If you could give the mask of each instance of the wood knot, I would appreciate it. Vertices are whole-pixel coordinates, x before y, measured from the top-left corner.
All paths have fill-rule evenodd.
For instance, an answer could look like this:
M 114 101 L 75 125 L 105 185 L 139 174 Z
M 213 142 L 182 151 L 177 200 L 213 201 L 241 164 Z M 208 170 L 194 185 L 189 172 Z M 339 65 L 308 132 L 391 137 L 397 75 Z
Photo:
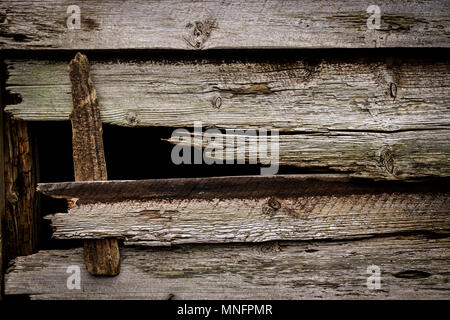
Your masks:
M 134 112 L 129 112 L 126 118 L 127 121 L 130 125 L 134 126 L 138 124 L 139 123 L 139 119 L 136 113 Z
M 395 99 L 397 95 L 397 85 L 394 83 L 390 83 L 390 87 L 389 89 L 390 95 L 395 101 Z
M 170 292 L 166 298 L 166 300 L 173 300 L 175 298 L 175 294 L 171 293 Z
M 272 197 L 268 201 L 268 205 L 273 209 L 276 211 L 281 208 L 281 205 L 279 201 Z
M 276 213 L 281 207 L 281 205 L 279 201 L 272 197 L 271 197 L 263 207 L 262 210 L 263 213 L 268 215 L 272 215 Z
M 394 160 L 393 153 L 390 147 L 386 147 L 382 149 L 380 153 L 380 160 L 379 158 L 380 163 L 388 173 L 393 174 L 394 172 Z
M 213 98 L 212 103 L 212 107 L 216 109 L 220 109 L 220 108 L 222 104 L 222 99 L 219 95 L 218 97 Z
M 209 39 L 212 29 L 217 28 L 217 24 L 216 20 L 212 19 L 207 19 L 203 21 L 195 21 L 187 23 L 185 27 L 186 31 L 184 38 L 188 45 L 196 49 L 200 49 L 203 48 L 204 43 Z

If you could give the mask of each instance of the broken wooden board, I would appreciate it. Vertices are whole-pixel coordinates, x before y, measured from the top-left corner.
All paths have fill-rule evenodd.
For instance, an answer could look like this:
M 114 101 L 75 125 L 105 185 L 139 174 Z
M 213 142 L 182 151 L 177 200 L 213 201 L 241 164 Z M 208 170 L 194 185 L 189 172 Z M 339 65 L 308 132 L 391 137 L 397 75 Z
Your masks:
M 82 249 L 42 251 L 34 255 L 16 258 L 6 273 L 5 295 L 28 295 L 32 299 L 247 299 L 448 299 L 450 287 L 449 276 L 449 238 L 426 238 L 422 236 L 397 236 L 356 241 L 282 243 L 219 245 L 187 245 L 171 249 L 153 248 L 123 248 L 121 273 L 115 278 L 102 278 L 92 277 L 81 267 L 80 290 L 67 288 L 68 266 L 83 266 Z M 381 286 L 379 290 L 366 288 L 370 274 L 366 269 L 371 265 L 379 266 L 381 273 Z
M 399 3 L 386 0 L 377 0 L 381 16 L 379 29 L 368 29 L 368 19 L 374 14 L 367 12 L 373 1 L 365 0 L 349 0 L 334 2 L 324 0 L 282 1 L 264 1 L 254 0 L 242 2 L 238 0 L 224 2 L 219 0 L 194 2 L 186 0 L 174 1 L 169 4 L 162 0 L 148 1 L 136 0 L 124 2 L 115 0 L 102 1 L 98 0 L 78 4 L 80 12 L 80 28 L 71 30 L 68 26 L 75 11 L 69 7 L 73 2 L 50 0 L 42 1 L 21 0 L 17 1 L 1 1 L 0 6 L 0 49 L 180 49 L 191 50 L 221 48 L 356 48 L 379 47 L 450 47 L 450 40 L 448 36 L 450 4 L 446 1 L 433 0 L 425 1 L 415 0 Z
M 248 163 L 252 160 L 262 164 L 269 172 L 273 172 L 275 165 L 289 165 L 309 169 L 318 169 L 348 173 L 353 177 L 393 180 L 399 180 L 450 176 L 450 130 L 415 131 L 395 132 L 391 133 L 336 131 L 325 133 L 299 133 L 275 137 L 260 135 L 258 130 L 254 136 L 244 132 L 234 133 L 207 132 L 195 134 L 182 132 L 167 140 L 178 146 L 174 153 L 181 158 L 181 154 L 193 153 L 193 146 L 197 149 L 203 148 L 203 157 L 212 163 Z M 267 145 L 267 152 L 257 152 L 261 145 Z M 188 157 L 183 160 L 192 163 L 192 159 Z
M 363 238 L 383 234 L 410 232 L 446 232 L 450 230 L 450 194 L 447 186 L 436 183 L 403 184 L 387 183 L 341 182 L 338 176 L 325 175 L 322 179 L 307 176 L 252 176 L 212 178 L 165 179 L 157 180 L 50 183 L 39 184 L 39 191 L 50 196 L 69 199 L 70 203 L 69 212 L 49 216 L 54 230 L 53 236 L 58 239 L 121 238 L 129 245 L 146 245 L 155 246 L 194 243 L 254 242 L 276 240 L 302 240 Z

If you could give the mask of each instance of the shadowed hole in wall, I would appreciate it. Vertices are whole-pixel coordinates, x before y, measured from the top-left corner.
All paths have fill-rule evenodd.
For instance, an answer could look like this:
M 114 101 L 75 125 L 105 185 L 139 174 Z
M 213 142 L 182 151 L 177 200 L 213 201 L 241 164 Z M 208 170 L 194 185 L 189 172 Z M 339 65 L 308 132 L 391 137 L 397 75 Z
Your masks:
M 130 128 L 103 124 L 103 137 L 108 176 L 108 180 L 133 180 L 171 178 L 206 177 L 223 176 L 260 175 L 262 165 L 258 164 L 187 164 L 175 165 L 171 159 L 172 144 L 162 140 L 170 138 L 174 128 L 160 127 L 152 127 Z M 35 138 L 38 161 L 38 182 L 49 182 L 74 181 L 74 174 L 72 152 L 72 130 L 70 121 L 61 122 L 30 122 L 30 127 L 32 134 Z M 42 249 L 67 248 L 80 246 L 83 242 L 76 240 L 59 240 L 51 239 L 52 233 L 49 220 L 42 220 L 41 233 L 42 237 L 41 241 Z M 67 212 L 67 203 L 65 199 L 54 199 L 40 194 L 40 210 L 42 216 L 59 212 Z M 280 166 L 278 174 L 293 174 L 331 172 L 320 168 L 304 169 L 291 166 Z

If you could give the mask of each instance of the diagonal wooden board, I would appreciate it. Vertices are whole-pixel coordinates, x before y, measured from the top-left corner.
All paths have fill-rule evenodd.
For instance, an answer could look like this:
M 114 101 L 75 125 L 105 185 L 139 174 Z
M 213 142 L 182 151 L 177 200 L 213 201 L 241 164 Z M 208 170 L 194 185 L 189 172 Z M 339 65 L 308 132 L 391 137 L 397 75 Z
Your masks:
M 68 266 L 83 266 L 82 250 L 78 249 L 42 251 L 34 255 L 16 258 L 6 274 L 5 295 L 27 295 L 32 299 L 225 299 L 447 299 L 450 288 L 449 275 L 449 258 L 450 244 L 448 236 L 443 238 L 429 238 L 422 236 L 394 236 L 352 241 L 286 242 L 259 244 L 209 245 L 183 245 L 172 249 L 156 248 L 122 248 L 121 272 L 117 277 L 105 278 L 92 277 L 81 267 L 80 289 L 68 290 Z M 368 277 L 372 275 L 366 269 L 373 264 L 381 268 L 380 290 L 367 288 Z
M 129 245 L 149 245 L 153 246 L 194 243 L 256 242 L 274 240 L 302 240 L 362 238 L 385 234 L 417 232 L 445 233 L 450 231 L 450 195 L 447 183 L 431 182 L 412 183 L 364 182 L 349 181 L 340 175 L 295 175 L 291 176 L 255 176 L 124 181 L 50 183 L 39 184 L 38 190 L 49 196 L 68 199 L 70 203 L 69 212 L 47 216 L 52 222 L 55 237 L 60 239 L 121 238 Z

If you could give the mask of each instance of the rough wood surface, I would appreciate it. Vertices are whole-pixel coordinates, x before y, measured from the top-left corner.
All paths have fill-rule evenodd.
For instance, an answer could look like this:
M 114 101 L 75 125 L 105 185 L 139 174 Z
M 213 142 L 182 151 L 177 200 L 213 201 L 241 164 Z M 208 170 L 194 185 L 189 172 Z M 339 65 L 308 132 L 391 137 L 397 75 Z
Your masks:
M 224 128 L 257 127 L 277 128 L 283 131 L 324 132 L 335 130 L 392 132 L 392 131 L 448 128 L 450 121 L 448 107 L 450 103 L 450 64 L 446 57 L 436 56 L 422 59 L 407 56 L 398 58 L 386 57 L 373 57 L 350 53 L 336 58 L 329 55 L 309 56 L 290 55 L 237 61 L 217 58 L 180 60 L 176 59 L 162 60 L 150 57 L 147 61 L 124 60 L 91 61 L 91 74 L 98 93 L 102 122 L 128 126 L 159 126 L 192 127 L 195 121 L 201 121 L 204 126 Z M 13 94 L 19 94 L 23 100 L 18 104 L 7 106 L 6 110 L 16 118 L 27 120 L 67 120 L 71 111 L 70 83 L 65 62 L 41 60 L 7 60 L 8 70 L 7 89 Z
M 201 121 L 204 127 L 231 128 L 276 128 L 282 132 L 296 132 L 291 136 L 281 136 L 281 163 L 309 168 L 318 167 L 353 173 L 354 176 L 389 179 L 449 176 L 449 114 L 450 66 L 447 60 L 439 57 L 419 59 L 410 57 L 402 59 L 354 56 L 346 57 L 303 58 L 293 57 L 253 61 L 189 60 L 183 61 L 175 60 L 121 61 L 98 61 L 92 65 L 92 76 L 98 88 L 102 122 L 127 126 L 155 126 L 192 127 L 195 121 Z M 8 62 L 9 77 L 7 90 L 22 97 L 22 103 L 6 107 L 14 117 L 29 120 L 66 120 L 70 112 L 70 83 L 63 63 L 52 61 L 16 61 Z M 392 158 L 393 164 L 385 167 L 383 158 Z
M 379 30 L 368 30 L 367 21 L 371 14 L 367 13 L 368 6 L 375 4 L 369 0 L 350 0 L 329 2 L 325 0 L 282 1 L 271 0 L 262 2 L 258 0 L 244 1 L 190 1 L 186 0 L 166 2 L 162 0 L 150 1 L 136 0 L 124 2 L 117 0 L 102 1 L 98 0 L 80 3 L 81 25 L 79 30 L 69 30 L 67 26 L 68 8 L 74 2 L 50 0 L 43 1 L 27 0 L 11 1 L 0 2 L 0 48 L 8 49 L 176 49 L 249 48 L 332 48 L 401 47 L 450 47 L 449 29 L 450 9 L 449 1 L 431 0 L 427 1 L 413 0 L 398 2 L 380 0 L 376 2 L 381 12 L 381 22 Z
M 96 92 L 92 81 L 90 77 L 90 68 L 88 58 L 78 52 L 74 59 L 70 61 L 69 68 L 73 105 L 73 109 L 70 115 L 70 119 L 72 124 L 72 134 L 73 156 L 75 176 L 76 181 L 106 180 L 107 176 L 102 134 L 102 126 Z M 84 248 L 85 264 L 90 274 L 99 275 L 116 276 L 120 271 L 120 255 L 117 239 L 104 239 L 102 240 L 91 240 L 85 241 Z
M 429 239 L 419 236 L 370 239 L 358 241 L 338 242 L 272 243 L 254 245 L 217 245 L 183 246 L 172 249 L 148 248 L 144 250 L 133 248 L 124 248 L 122 252 L 122 271 L 117 277 L 102 279 L 90 276 L 85 270 L 81 270 L 81 290 L 68 290 L 66 284 L 69 275 L 65 272 L 70 265 L 80 266 L 83 262 L 81 249 L 42 251 L 29 257 L 18 257 L 10 267 L 6 276 L 6 295 L 24 294 L 36 299 L 228 299 L 448 299 L 449 289 L 449 255 L 450 244 L 449 237 Z M 379 265 L 381 273 L 381 290 L 368 289 L 366 285 L 369 275 L 366 268 L 371 265 Z
M 125 244 L 140 245 L 167 245 L 191 243 L 254 242 L 277 240 L 343 239 L 369 237 L 374 235 L 410 232 L 450 232 L 450 193 L 445 184 L 431 183 L 411 183 L 407 184 L 348 182 L 338 181 L 339 176 L 327 176 L 319 180 L 311 176 L 238 177 L 173 179 L 153 180 L 70 183 L 40 184 L 38 189 L 46 195 L 70 199 L 71 207 L 68 212 L 50 216 L 55 238 L 65 239 L 118 237 L 125 240 Z
M 313 168 L 338 172 L 346 172 L 355 177 L 392 180 L 438 177 L 445 177 L 450 175 L 450 130 L 426 130 L 385 133 L 375 132 L 334 131 L 325 133 L 299 133 L 288 135 L 279 135 L 278 142 L 272 137 L 213 133 L 195 134 L 184 134 L 167 140 L 181 146 L 204 148 L 204 156 L 211 159 L 218 159 L 220 164 L 230 160 L 235 163 L 239 160 L 249 164 L 249 150 L 255 151 L 262 142 L 267 142 L 269 148 L 267 153 L 258 154 L 258 163 L 274 162 L 280 165 L 289 165 L 309 169 Z M 236 143 L 239 139 L 246 142 L 245 148 Z M 231 147 L 226 147 L 226 141 L 235 141 Z M 278 150 L 271 149 L 274 143 L 278 143 Z
M 4 159 L 5 199 L 5 213 L 3 218 L 5 234 L 4 235 L 5 257 L 6 261 L 14 258 L 20 255 L 28 255 L 37 251 L 39 240 L 39 236 L 40 217 L 38 213 L 38 198 L 36 192 L 36 171 L 32 137 L 28 124 L 24 121 L 11 119 L 7 116 L 4 120 L 4 150 L 5 154 Z
M 3 270 L 4 270 L 3 266 L 4 262 L 3 253 L 4 248 L 3 243 L 3 235 L 4 231 L 3 226 L 3 221 L 5 214 L 5 192 L 4 169 L 4 135 L 3 110 L 4 106 L 3 99 L 4 92 L 3 87 L 5 80 L 3 71 L 0 75 L 0 84 L 3 88 L 0 88 L 0 300 L 4 299 L 3 298 Z M 4 61 L 0 60 L 0 65 L 3 66 L 3 62 Z

